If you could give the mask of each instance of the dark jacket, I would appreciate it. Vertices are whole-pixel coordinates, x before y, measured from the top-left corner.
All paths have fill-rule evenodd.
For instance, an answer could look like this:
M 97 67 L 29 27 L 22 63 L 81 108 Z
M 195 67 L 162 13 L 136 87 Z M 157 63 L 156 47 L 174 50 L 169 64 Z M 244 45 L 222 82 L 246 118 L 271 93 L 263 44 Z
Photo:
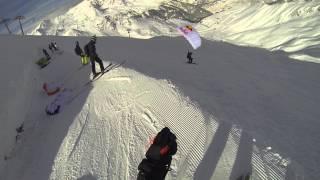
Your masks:
M 192 52 L 188 52 L 187 55 L 188 60 L 189 59 L 193 59 L 192 56 Z
M 97 55 L 96 51 L 95 42 L 91 40 L 86 46 L 85 48 L 86 54 L 90 57 L 96 57 Z
M 83 54 L 83 52 L 81 48 L 77 42 L 75 49 L 75 52 L 78 56 L 82 56 Z

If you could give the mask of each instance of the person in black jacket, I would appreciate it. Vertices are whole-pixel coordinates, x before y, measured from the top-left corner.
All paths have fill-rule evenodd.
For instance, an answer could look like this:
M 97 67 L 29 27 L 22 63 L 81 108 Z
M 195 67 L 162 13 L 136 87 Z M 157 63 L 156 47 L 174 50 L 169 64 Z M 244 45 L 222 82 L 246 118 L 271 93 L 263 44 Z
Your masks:
M 83 57 L 84 55 L 84 54 L 80 46 L 79 47 L 79 43 L 80 42 L 76 41 L 75 53 L 79 56 Z
M 172 133 L 168 127 L 164 127 L 156 136 L 152 144 L 149 148 L 146 153 L 146 158 L 144 158 L 138 166 L 139 173 L 138 174 L 137 180 L 164 180 L 169 170 L 170 172 L 170 167 L 172 159 L 172 157 L 177 151 L 177 146 L 176 137 L 174 133 Z
M 92 36 L 91 40 L 90 41 L 85 47 L 84 50 L 85 48 L 85 53 L 90 57 L 90 61 L 92 66 L 92 72 L 95 77 L 97 75 L 95 67 L 95 62 L 97 62 L 99 64 L 101 72 L 105 71 L 104 70 L 104 66 L 102 61 L 99 57 L 96 52 L 96 46 L 95 48 L 96 40 L 96 36 Z
M 193 63 L 192 60 L 193 62 L 192 54 L 193 53 L 188 51 L 187 55 L 188 63 L 191 63 L 189 64 Z

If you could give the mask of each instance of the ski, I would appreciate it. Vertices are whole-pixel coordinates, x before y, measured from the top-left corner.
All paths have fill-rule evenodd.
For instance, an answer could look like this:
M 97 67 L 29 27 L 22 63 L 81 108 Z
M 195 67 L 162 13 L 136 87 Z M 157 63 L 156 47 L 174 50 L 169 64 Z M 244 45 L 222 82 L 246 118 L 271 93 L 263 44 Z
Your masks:
M 119 67 L 125 63 L 126 63 L 126 60 L 122 61 L 122 62 L 118 64 L 114 64 L 112 63 L 107 66 L 103 71 L 104 72 L 99 72 L 97 76 L 96 77 L 91 79 L 86 83 L 85 84 L 84 86 L 86 86 L 86 85 L 91 83 L 97 80 L 103 76 L 105 74 L 111 70 L 112 70 Z
M 105 74 L 111 70 L 112 70 L 119 67 L 125 63 L 127 61 L 125 60 L 120 63 L 118 64 L 112 64 L 112 63 L 107 67 L 103 70 L 103 72 L 98 73 L 98 75 L 92 79 L 91 80 L 90 82 L 93 82 L 97 80 L 103 76 Z
M 109 65 L 105 67 L 103 71 L 97 73 L 95 76 L 91 77 L 91 80 L 93 80 L 97 78 L 98 76 L 103 75 L 106 70 L 112 67 L 113 63 L 111 63 L 113 62 L 109 63 Z
M 186 62 L 184 63 L 191 64 L 198 65 L 198 64 L 194 62 L 190 63 L 191 62 Z
M 97 80 L 97 78 L 99 78 L 104 74 L 107 72 L 109 72 L 111 70 L 119 67 L 125 63 L 126 63 L 126 60 L 122 61 L 121 63 L 117 64 L 110 63 L 104 70 L 104 73 L 94 79 L 91 79 L 87 82 L 78 88 L 81 89 L 74 94 L 76 95 L 74 95 L 69 99 L 67 104 L 69 104 L 71 102 L 82 93 L 86 89 L 85 87 L 91 83 Z

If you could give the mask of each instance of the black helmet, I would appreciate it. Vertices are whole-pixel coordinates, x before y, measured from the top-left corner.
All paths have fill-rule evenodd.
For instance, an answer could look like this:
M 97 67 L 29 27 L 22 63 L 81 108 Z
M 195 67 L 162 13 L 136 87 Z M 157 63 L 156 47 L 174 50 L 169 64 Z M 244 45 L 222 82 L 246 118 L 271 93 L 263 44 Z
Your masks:
M 91 38 L 91 41 L 97 42 L 96 41 L 97 38 L 96 35 L 93 35 Z

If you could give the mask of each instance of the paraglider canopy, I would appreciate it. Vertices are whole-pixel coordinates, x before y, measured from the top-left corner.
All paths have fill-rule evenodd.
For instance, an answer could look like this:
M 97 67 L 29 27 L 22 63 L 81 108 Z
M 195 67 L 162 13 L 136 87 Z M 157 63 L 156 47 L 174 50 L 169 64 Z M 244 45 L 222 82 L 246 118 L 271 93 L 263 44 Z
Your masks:
M 178 27 L 178 31 L 186 38 L 193 48 L 194 49 L 196 49 L 200 47 L 201 45 L 201 39 L 199 33 L 195 31 L 195 29 L 190 25 L 185 25 L 187 26 Z

